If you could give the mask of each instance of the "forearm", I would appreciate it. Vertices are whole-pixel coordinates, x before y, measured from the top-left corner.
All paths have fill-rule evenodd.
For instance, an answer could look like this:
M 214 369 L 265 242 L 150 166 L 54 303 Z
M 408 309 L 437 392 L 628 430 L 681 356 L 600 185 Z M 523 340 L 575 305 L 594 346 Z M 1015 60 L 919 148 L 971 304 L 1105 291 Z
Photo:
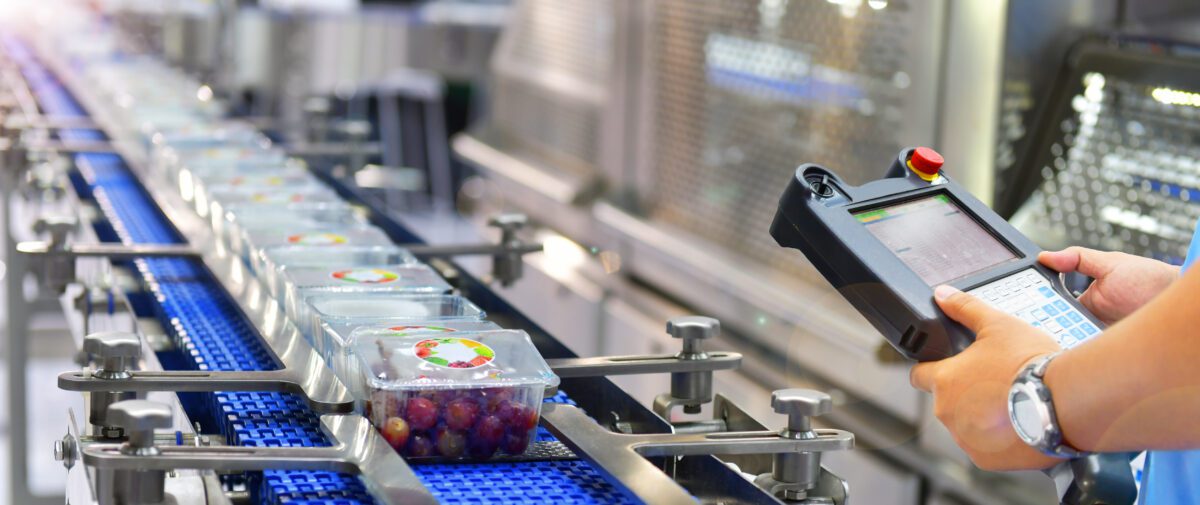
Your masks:
M 1199 268 L 1191 271 L 1142 308 L 1095 338 L 1063 354 L 1053 362 L 1047 372 L 1046 382 L 1054 396 L 1054 403 L 1067 442 L 1077 448 L 1090 451 L 1110 451 L 1200 448 L 1200 272 Z

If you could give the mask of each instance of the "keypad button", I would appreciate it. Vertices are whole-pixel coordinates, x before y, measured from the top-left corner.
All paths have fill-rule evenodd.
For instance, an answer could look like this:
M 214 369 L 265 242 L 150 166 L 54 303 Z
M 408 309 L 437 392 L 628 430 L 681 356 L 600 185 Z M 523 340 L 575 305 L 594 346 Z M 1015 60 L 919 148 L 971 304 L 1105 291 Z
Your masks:
M 1092 336 L 1100 332 L 1094 325 L 1089 322 L 1085 322 L 1080 325 L 1081 330 L 1088 336 Z
M 1066 315 L 1062 315 L 1055 318 L 1055 322 L 1064 327 L 1068 327 L 1072 326 L 1072 322 Z
M 1085 338 L 1087 338 L 1083 330 L 1078 329 L 1078 327 L 1073 327 L 1073 329 L 1070 329 L 1070 336 L 1074 337 L 1080 341 Z
M 1062 300 L 1058 300 L 1053 303 L 1056 308 L 1063 312 L 1070 310 L 1070 306 L 1066 302 Z
M 1071 311 L 1066 314 L 1073 323 L 1078 323 L 1083 321 L 1083 317 L 1076 311 Z
M 1044 324 L 1046 329 L 1052 333 L 1061 333 L 1064 329 L 1057 322 L 1053 321 L 1046 321 L 1042 324 Z
M 1040 321 L 1044 320 L 1049 319 L 1050 316 L 1044 310 L 1040 309 L 1034 309 L 1031 314 L 1036 320 Z
M 1042 310 L 1046 312 L 1050 316 L 1057 316 L 1060 311 L 1052 304 L 1047 304 L 1042 307 Z
M 1045 298 L 1052 298 L 1055 294 L 1054 292 L 1050 287 L 1042 286 L 1037 289 Z

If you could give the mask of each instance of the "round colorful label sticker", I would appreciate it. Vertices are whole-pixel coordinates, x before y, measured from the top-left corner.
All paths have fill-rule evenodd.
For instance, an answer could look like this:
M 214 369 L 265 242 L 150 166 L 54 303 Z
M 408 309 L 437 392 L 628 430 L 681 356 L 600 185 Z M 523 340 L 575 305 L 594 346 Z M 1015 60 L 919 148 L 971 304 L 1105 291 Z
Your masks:
M 292 244 L 303 245 L 337 245 L 347 243 L 346 237 L 335 233 L 319 232 L 310 232 L 288 236 L 287 241 Z
M 250 195 L 250 200 L 255 203 L 295 203 L 302 202 L 305 197 L 303 194 L 297 193 L 280 193 L 282 194 L 258 192 Z
M 363 284 L 382 284 L 396 281 L 400 277 L 396 273 L 388 270 L 368 268 L 343 270 L 332 272 L 331 276 L 335 279 L 350 283 Z
M 418 358 L 435 365 L 450 368 L 468 369 L 482 366 L 492 361 L 495 357 L 494 351 L 488 346 L 477 341 L 464 338 L 443 337 L 423 340 L 415 344 L 413 348 L 414 353 Z
M 390 336 L 402 337 L 409 336 L 454 332 L 458 330 L 451 328 L 436 326 L 414 325 L 411 326 L 404 325 L 386 328 L 393 332 Z

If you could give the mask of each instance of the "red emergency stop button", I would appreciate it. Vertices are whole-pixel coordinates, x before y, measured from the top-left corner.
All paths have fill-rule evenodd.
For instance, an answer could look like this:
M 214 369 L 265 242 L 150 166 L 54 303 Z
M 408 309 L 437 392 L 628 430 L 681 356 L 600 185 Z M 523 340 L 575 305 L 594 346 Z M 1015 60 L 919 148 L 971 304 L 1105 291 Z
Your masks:
M 924 180 L 929 181 L 936 179 L 944 162 L 944 158 L 936 151 L 931 148 L 925 147 L 917 147 L 913 151 L 908 162 L 908 167 Z

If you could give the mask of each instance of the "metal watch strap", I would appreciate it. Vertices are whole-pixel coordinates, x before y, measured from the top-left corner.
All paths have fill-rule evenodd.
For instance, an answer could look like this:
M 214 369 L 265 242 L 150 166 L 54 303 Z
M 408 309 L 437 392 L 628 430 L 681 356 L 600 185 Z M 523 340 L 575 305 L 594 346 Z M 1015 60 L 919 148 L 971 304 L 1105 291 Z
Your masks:
M 1058 421 L 1052 395 L 1043 380 L 1048 367 L 1052 360 L 1058 357 L 1063 351 L 1060 351 L 1044 356 L 1025 366 L 1014 382 L 1014 386 L 1024 383 L 1033 387 L 1037 394 L 1034 400 L 1042 402 L 1048 415 L 1046 431 L 1041 444 L 1034 444 L 1026 440 L 1032 447 L 1049 456 L 1061 458 L 1076 458 L 1086 453 L 1069 446 L 1065 443 L 1061 427 Z M 1010 396 L 1010 410 L 1012 400 Z

